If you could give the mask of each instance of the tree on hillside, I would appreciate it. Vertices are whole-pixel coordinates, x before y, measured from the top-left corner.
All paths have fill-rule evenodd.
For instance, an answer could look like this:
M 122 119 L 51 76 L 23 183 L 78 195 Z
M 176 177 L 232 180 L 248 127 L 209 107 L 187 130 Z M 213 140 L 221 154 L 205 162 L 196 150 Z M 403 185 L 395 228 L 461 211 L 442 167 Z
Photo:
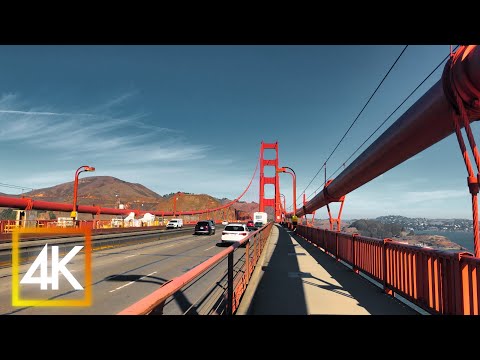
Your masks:
M 359 233 L 364 236 L 382 239 L 382 238 L 395 237 L 400 236 L 403 229 L 402 225 L 396 224 L 384 224 L 378 221 L 374 220 L 368 220 L 363 219 L 355 221 L 348 227 L 353 227 L 358 229 Z

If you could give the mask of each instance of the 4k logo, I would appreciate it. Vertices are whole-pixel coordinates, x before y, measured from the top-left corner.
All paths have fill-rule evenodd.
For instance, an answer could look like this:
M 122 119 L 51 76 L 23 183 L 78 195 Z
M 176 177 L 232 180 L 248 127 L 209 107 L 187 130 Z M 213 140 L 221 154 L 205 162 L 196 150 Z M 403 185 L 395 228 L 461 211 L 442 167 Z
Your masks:
M 46 229 L 38 228 L 22 228 L 13 230 L 12 237 L 12 306 L 37 306 L 46 307 L 77 306 L 90 306 L 92 301 L 91 284 L 91 230 L 87 228 L 74 229 L 70 228 L 50 228 Z M 84 236 L 84 246 L 75 246 L 60 259 L 59 246 L 45 244 L 40 252 L 21 279 L 19 274 L 20 260 L 20 235 L 33 233 L 43 238 L 50 235 L 54 236 L 63 235 Z M 83 285 L 75 278 L 68 268 L 69 262 L 83 249 L 83 276 L 77 279 L 83 279 Z M 29 294 L 36 293 L 40 295 L 47 292 L 40 290 L 48 290 L 59 291 L 58 296 L 52 296 L 48 298 L 22 298 L 22 289 L 29 284 L 39 285 L 36 292 L 30 287 L 23 290 L 23 294 Z M 59 279 L 61 273 L 74 290 L 84 290 L 79 293 L 59 289 Z M 23 259 L 22 264 L 30 259 Z M 84 295 L 78 299 L 78 294 Z
M 20 282 L 20 284 L 40 284 L 40 290 L 48 290 L 47 284 L 52 284 L 51 290 L 59 290 L 59 273 L 61 272 L 73 287 L 76 290 L 83 290 L 83 288 L 73 275 L 70 272 L 66 267 L 66 265 L 84 246 L 75 246 L 60 262 L 58 261 L 59 255 L 59 246 L 52 246 L 52 266 L 51 264 L 52 272 L 51 278 L 48 275 L 48 244 L 46 244 Z M 35 277 L 33 276 L 35 272 L 40 267 L 40 277 Z

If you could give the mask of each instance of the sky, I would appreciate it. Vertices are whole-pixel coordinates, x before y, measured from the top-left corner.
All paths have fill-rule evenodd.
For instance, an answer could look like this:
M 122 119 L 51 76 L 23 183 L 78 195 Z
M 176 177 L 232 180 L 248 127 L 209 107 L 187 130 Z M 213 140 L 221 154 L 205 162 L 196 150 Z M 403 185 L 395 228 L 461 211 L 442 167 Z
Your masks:
M 126 181 L 142 184 L 161 195 L 178 191 L 209 194 L 218 198 L 235 198 L 243 192 L 253 175 L 258 159 L 261 140 L 268 143 L 278 141 L 280 166 L 290 166 L 297 174 L 297 197 L 305 189 L 364 105 L 405 45 L 284 45 L 224 45 L 206 46 L 202 45 L 36 46 L 0 46 L 0 151 L 3 155 L 0 183 L 37 189 L 73 181 L 75 170 L 82 165 L 94 166 L 97 171 L 80 176 L 113 176 Z M 471 201 L 466 182 L 467 175 L 456 138 L 454 134 L 347 195 L 343 212 L 343 219 L 370 218 L 386 215 L 434 218 L 471 218 Z M 327 164 L 328 177 L 449 53 L 449 45 L 410 45 Z M 442 65 L 364 147 L 362 151 L 382 133 L 441 77 Z M 280 188 L 290 210 L 292 203 L 292 180 L 289 174 L 280 174 Z M 258 201 L 258 172 L 243 200 Z M 323 170 L 305 191 L 308 197 L 324 183 Z M 17 194 L 22 191 L 0 186 L 0 193 Z M 317 209 L 316 218 L 327 218 L 327 208 Z M 478 134 L 478 125 L 472 123 L 473 132 Z

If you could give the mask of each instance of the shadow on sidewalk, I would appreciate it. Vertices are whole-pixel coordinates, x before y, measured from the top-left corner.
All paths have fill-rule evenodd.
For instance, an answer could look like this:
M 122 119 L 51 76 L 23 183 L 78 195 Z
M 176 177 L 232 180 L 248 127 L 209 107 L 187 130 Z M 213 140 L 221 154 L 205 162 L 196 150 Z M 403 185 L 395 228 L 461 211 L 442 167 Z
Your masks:
M 330 283 L 324 279 L 320 279 L 310 276 L 325 284 L 325 286 L 310 282 L 307 280 L 309 276 L 306 274 L 302 275 L 302 279 L 305 284 L 320 287 L 357 300 L 359 306 L 364 307 L 371 315 L 414 315 L 419 313 L 391 296 L 384 293 L 382 289 L 376 286 L 361 276 L 353 272 L 352 270 L 301 237 L 293 232 L 287 233 L 294 238 L 340 285 L 340 286 Z
M 260 281 L 253 300 L 251 315 L 268 315 L 272 314 L 281 315 L 303 315 L 307 314 L 306 302 L 301 278 L 291 278 L 287 275 L 292 272 L 298 272 L 299 268 L 296 256 L 289 256 L 288 253 L 292 252 L 294 247 L 291 239 L 289 235 L 281 226 L 276 225 L 279 233 L 278 240 L 273 242 L 276 246 L 269 261 L 263 267 L 264 273 Z M 264 251 L 268 251 L 271 244 L 268 244 Z

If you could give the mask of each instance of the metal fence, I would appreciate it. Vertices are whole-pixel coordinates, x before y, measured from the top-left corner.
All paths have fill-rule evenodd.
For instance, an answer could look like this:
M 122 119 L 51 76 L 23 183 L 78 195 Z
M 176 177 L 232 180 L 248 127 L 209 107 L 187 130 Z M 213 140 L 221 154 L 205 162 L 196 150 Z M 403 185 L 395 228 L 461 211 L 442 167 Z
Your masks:
M 476 315 L 480 314 L 480 259 L 467 252 L 449 252 L 424 248 L 403 244 L 390 239 L 378 239 L 317 228 L 298 225 L 296 229 L 296 233 L 338 259 L 350 265 L 355 272 L 360 272 L 383 284 L 384 291 L 390 295 L 398 294 L 432 314 L 453 314 Z
M 257 263 L 262 253 L 272 228 L 273 221 L 261 228 L 251 233 L 239 242 L 235 243 L 182 275 L 171 280 L 162 285 L 159 289 L 120 312 L 119 315 L 130 315 L 163 314 L 164 308 L 174 296 L 181 292 L 186 297 L 188 288 L 217 268 L 217 274 L 213 276 L 212 285 L 193 299 L 189 299 L 190 306 L 184 310 L 182 314 L 207 314 L 230 315 L 235 314 Z M 235 261 L 234 255 L 241 246 L 245 246 L 245 253 L 240 255 Z M 223 264 L 224 270 L 218 271 Z

